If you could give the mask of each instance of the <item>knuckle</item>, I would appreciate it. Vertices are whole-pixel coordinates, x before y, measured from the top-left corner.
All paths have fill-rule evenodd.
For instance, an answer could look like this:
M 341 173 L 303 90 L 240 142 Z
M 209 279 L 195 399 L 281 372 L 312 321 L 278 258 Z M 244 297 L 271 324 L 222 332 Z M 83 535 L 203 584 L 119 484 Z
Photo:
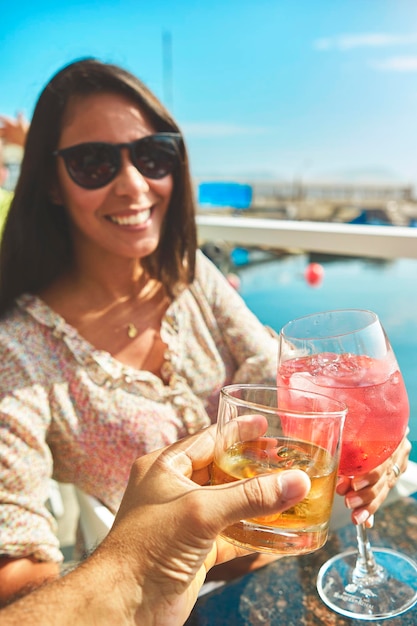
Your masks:
M 243 484 L 244 493 L 249 507 L 253 512 L 259 514 L 259 510 L 265 509 L 269 500 L 268 496 L 270 491 L 263 485 L 262 487 L 259 478 L 254 478 L 249 481 L 245 481 Z

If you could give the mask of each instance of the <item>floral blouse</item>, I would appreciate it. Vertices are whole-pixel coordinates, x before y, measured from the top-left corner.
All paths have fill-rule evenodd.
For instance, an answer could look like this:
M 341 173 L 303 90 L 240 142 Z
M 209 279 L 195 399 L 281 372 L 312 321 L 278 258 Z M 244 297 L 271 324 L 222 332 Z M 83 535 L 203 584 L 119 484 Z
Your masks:
M 0 554 L 15 557 L 32 555 L 39 560 L 62 561 L 53 519 L 45 506 L 51 476 L 59 481 L 72 483 L 101 500 L 111 510 L 116 511 L 126 486 L 131 466 L 135 458 L 173 442 L 215 421 L 219 392 L 222 386 L 235 382 L 276 382 L 277 341 L 248 309 L 239 295 L 210 261 L 199 251 L 195 281 L 171 303 L 162 322 L 161 337 L 167 346 L 161 379 L 148 371 L 141 371 L 123 364 L 106 352 L 97 350 L 38 297 L 26 294 L 17 299 L 15 307 L 0 322 Z

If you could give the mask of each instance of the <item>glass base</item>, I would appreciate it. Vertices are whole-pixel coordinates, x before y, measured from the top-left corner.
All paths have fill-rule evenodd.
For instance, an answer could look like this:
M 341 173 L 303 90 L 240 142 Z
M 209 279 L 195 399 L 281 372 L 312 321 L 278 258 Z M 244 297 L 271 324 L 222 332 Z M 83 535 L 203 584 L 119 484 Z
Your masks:
M 343 552 L 328 560 L 319 571 L 317 582 L 318 593 L 325 604 L 334 611 L 347 617 L 371 621 L 384 619 L 402 614 L 413 606 L 417 601 L 417 563 L 400 553 L 384 548 L 373 548 L 372 552 L 378 567 L 383 574 L 374 576 L 370 583 L 364 584 L 357 578 L 353 583 L 353 576 L 358 554 L 355 550 Z
M 260 552 L 287 555 L 295 555 L 308 554 L 321 548 L 326 542 L 328 535 L 328 522 L 321 524 L 317 524 L 304 529 L 290 528 L 287 526 L 269 526 L 249 521 L 241 521 L 227 527 L 222 531 L 221 536 L 231 543 L 242 547 L 248 550 Z

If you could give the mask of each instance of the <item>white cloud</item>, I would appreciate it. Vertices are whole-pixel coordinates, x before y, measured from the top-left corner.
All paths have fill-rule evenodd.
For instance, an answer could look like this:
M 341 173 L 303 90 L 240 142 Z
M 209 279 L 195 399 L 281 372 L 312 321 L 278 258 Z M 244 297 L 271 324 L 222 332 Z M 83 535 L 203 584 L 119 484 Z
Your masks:
M 246 126 L 228 123 L 216 122 L 186 122 L 181 124 L 181 129 L 186 136 L 199 138 L 232 136 L 243 135 L 258 135 L 266 132 L 268 128 L 262 127 L 250 126 Z
M 417 33 L 413 33 L 402 35 L 397 35 L 385 33 L 361 33 L 357 34 L 347 34 L 331 37 L 316 39 L 313 44 L 316 49 L 324 51 L 334 49 L 345 51 L 361 47 L 384 47 L 397 45 L 408 45 L 417 43 Z
M 417 72 L 417 56 L 396 56 L 380 61 L 374 61 L 369 64 L 376 69 L 383 71 L 408 72 Z

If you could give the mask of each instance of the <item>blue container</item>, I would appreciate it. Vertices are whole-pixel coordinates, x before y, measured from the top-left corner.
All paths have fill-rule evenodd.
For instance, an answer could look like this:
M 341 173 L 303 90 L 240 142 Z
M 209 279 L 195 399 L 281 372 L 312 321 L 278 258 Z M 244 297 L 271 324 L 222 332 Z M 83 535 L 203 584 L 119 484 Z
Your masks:
M 230 182 L 207 182 L 199 184 L 198 191 L 198 202 L 201 207 L 205 206 L 230 207 L 238 209 L 246 209 L 250 207 L 252 200 L 252 187 L 249 185 Z

